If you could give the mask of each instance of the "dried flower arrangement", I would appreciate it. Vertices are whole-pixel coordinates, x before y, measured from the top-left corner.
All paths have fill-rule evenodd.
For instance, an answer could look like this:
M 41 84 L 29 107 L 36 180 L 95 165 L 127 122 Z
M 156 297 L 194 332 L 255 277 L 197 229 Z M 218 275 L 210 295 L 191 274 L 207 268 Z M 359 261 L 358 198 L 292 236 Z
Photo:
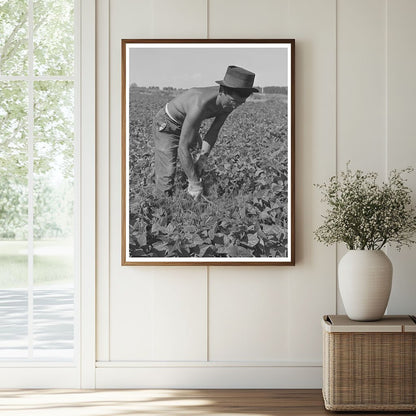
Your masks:
M 315 239 L 328 245 L 340 242 L 344 242 L 350 250 L 379 250 L 387 244 L 393 245 L 399 250 L 404 246 L 409 246 L 415 242 L 413 238 L 416 231 L 416 209 L 412 206 L 411 191 L 402 175 L 412 172 L 413 168 L 391 171 L 386 182 L 378 184 L 378 174 L 374 172 L 366 173 L 360 170 L 353 172 L 350 168 L 348 162 L 346 171 L 336 176 L 331 177 L 328 183 L 315 185 L 320 189 L 323 196 L 322 201 L 328 204 L 327 214 L 323 216 L 324 222 L 314 233 Z

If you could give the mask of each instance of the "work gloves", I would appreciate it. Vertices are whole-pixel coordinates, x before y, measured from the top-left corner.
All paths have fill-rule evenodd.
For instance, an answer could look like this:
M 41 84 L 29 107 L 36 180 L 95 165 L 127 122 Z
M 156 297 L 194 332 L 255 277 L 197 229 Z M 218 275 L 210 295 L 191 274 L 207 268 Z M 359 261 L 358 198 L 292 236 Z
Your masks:
M 202 182 L 201 180 L 197 181 L 194 181 L 188 180 L 188 186 L 187 190 L 188 194 L 192 196 L 194 199 L 195 200 L 200 199 L 198 198 L 202 195 L 203 189 Z
M 198 181 L 194 181 L 188 180 L 188 186 L 187 191 L 196 201 L 202 194 L 203 190 L 202 181 L 201 177 L 206 169 L 208 157 L 208 153 L 204 153 L 198 155 L 195 161 L 195 171 L 199 179 Z

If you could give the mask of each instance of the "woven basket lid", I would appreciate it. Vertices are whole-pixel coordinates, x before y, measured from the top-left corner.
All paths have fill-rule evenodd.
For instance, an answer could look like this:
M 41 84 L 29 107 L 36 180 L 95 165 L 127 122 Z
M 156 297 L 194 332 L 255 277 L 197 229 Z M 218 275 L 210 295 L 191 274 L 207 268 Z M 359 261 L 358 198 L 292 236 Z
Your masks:
M 323 317 L 322 324 L 323 329 L 328 332 L 416 332 L 416 318 L 409 315 L 385 315 L 381 320 L 369 322 L 357 321 L 350 320 L 346 315 L 327 315 Z

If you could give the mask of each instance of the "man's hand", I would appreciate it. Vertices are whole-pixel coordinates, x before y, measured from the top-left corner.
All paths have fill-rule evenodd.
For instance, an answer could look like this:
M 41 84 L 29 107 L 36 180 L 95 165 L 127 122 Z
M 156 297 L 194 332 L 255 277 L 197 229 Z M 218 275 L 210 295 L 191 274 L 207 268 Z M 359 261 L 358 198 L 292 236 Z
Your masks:
M 196 201 L 202 194 L 203 190 L 202 181 L 196 181 L 196 182 L 188 180 L 188 186 L 187 191 Z
M 199 154 L 196 159 L 195 166 L 195 170 L 198 177 L 201 177 L 202 175 L 206 169 L 207 164 L 208 160 L 208 154 Z

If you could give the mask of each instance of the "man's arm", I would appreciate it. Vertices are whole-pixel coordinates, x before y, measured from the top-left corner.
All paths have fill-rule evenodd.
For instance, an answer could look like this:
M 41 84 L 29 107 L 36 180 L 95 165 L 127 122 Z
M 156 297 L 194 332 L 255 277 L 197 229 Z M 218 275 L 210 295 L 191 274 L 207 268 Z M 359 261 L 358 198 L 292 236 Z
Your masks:
M 214 120 L 204 138 L 202 143 L 201 154 L 209 154 L 212 148 L 215 144 L 218 138 L 219 132 L 229 114 L 230 113 L 225 113 L 217 116 Z
M 196 160 L 195 167 L 196 172 L 199 177 L 203 175 L 204 171 L 206 170 L 206 166 L 208 162 L 208 156 L 218 138 L 219 132 L 227 117 L 228 117 L 228 113 L 222 114 L 216 117 L 202 142 L 201 150 Z
M 182 128 L 179 143 L 178 155 L 183 169 L 188 177 L 189 181 L 198 182 L 199 178 L 195 170 L 194 163 L 192 157 L 190 153 L 190 148 L 195 137 L 198 133 L 202 121 L 198 116 L 198 114 L 192 113 L 186 116 Z

